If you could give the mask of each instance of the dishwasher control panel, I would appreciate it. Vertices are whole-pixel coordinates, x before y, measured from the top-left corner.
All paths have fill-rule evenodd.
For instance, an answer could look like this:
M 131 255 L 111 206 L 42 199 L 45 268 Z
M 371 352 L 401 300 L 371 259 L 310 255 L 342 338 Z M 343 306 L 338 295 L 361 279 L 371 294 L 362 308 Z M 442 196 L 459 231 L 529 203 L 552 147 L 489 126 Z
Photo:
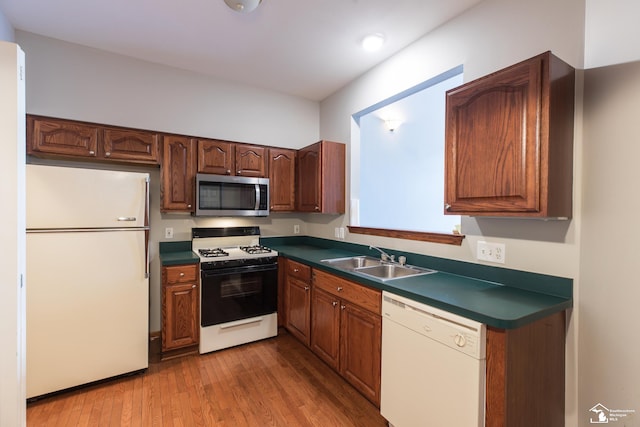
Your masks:
M 384 291 L 382 305 L 382 314 L 384 318 L 393 321 L 422 335 L 477 359 L 484 359 L 486 355 L 486 325 L 443 310 Z

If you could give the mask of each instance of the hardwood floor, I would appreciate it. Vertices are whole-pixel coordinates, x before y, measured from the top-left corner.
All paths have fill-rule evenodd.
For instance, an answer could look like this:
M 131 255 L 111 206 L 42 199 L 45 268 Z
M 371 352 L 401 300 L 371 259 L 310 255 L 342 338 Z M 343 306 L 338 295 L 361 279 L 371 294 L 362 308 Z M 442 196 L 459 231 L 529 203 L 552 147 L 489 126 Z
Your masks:
M 45 426 L 316 426 L 387 426 L 386 422 L 377 409 L 305 347 L 284 331 L 278 337 L 204 355 L 194 355 L 157 363 L 151 363 L 146 373 L 123 378 L 52 396 L 30 403 L 27 407 L 27 426 Z

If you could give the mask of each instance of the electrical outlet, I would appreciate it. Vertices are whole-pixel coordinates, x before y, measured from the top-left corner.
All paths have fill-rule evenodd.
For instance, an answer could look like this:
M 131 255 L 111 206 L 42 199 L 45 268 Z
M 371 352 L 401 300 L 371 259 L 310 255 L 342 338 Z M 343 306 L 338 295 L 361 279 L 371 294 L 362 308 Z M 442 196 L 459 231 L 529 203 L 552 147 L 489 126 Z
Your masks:
M 168 239 L 172 239 L 174 236 L 174 230 L 172 227 L 169 227 L 165 228 L 165 238 Z
M 340 238 L 340 231 L 339 227 L 336 227 L 334 230 L 334 234 L 335 238 Z
M 501 243 L 492 243 L 484 241 L 477 241 L 477 259 L 480 260 L 503 264 L 505 263 L 506 251 L 505 244 Z
M 296 223 L 293 227 L 293 230 L 294 234 L 299 234 L 300 232 L 300 226 L 297 224 Z
M 345 239 L 345 229 L 344 227 L 340 227 L 339 230 L 339 238 L 341 239 Z

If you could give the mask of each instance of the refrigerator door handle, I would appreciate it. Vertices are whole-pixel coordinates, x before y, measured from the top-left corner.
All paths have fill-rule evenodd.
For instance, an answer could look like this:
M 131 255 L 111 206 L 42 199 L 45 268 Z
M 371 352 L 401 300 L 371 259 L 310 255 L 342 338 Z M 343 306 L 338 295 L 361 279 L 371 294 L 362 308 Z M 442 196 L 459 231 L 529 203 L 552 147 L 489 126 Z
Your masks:
M 134 222 L 138 219 L 135 217 L 118 217 L 117 220 L 120 221 L 125 221 Z
M 150 261 L 149 245 L 150 241 L 149 230 L 150 203 L 150 181 L 149 177 L 145 177 L 145 213 L 144 226 L 146 227 L 145 234 L 145 278 L 149 279 L 150 273 L 150 269 L 149 265 Z

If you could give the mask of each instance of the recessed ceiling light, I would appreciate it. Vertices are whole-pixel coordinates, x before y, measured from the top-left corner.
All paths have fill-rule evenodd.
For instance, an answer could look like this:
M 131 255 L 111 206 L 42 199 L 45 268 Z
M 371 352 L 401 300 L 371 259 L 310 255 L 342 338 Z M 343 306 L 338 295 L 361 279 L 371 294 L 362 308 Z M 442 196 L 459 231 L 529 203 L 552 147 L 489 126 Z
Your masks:
M 385 41 L 384 35 L 380 33 L 371 34 L 366 36 L 362 41 L 362 47 L 367 51 L 371 52 L 379 50 L 383 45 Z

